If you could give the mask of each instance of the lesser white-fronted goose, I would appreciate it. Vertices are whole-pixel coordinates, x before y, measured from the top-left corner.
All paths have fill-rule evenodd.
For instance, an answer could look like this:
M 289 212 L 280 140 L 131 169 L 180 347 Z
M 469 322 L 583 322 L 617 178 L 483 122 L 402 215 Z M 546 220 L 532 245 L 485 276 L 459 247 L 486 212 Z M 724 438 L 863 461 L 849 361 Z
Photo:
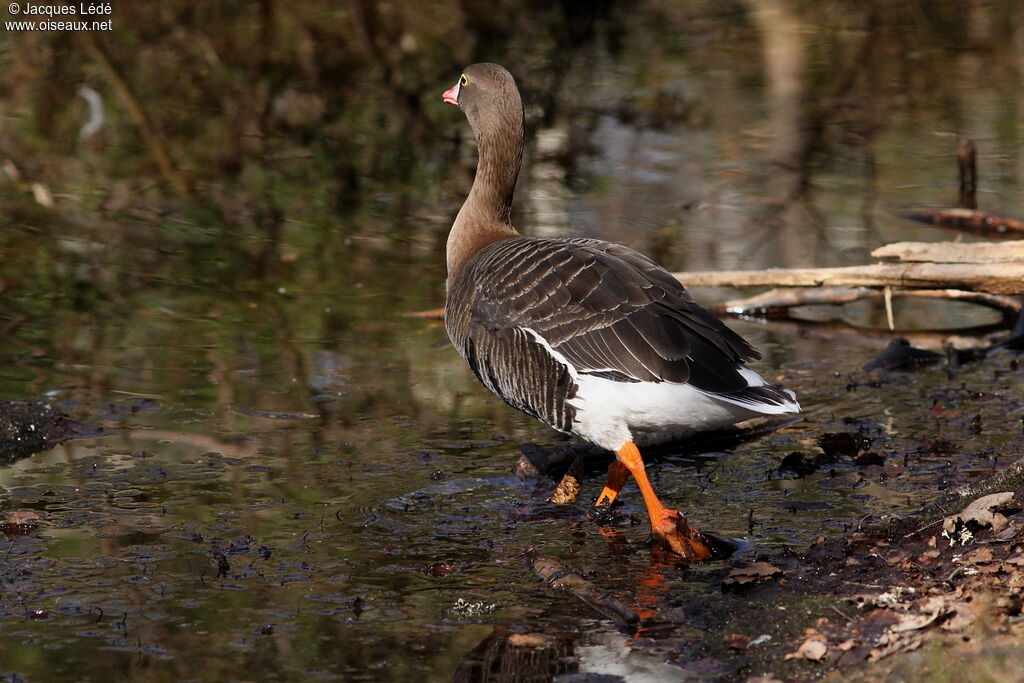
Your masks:
M 755 349 L 692 299 L 683 286 L 659 265 L 628 247 L 593 239 L 546 239 L 522 237 L 511 224 L 511 207 L 524 145 L 524 113 L 518 89 L 510 72 L 496 64 L 475 64 L 466 68 L 456 84 L 442 95 L 444 101 L 463 109 L 478 143 L 478 169 L 470 192 L 455 220 L 447 241 L 446 327 L 453 344 L 482 383 L 505 402 L 563 432 L 572 434 L 617 453 L 596 505 L 611 504 L 630 474 L 637 479 L 656 539 L 683 558 L 700 560 L 711 554 L 705 539 L 677 513 L 661 505 L 649 482 L 636 444 L 677 439 L 697 431 L 723 427 L 759 415 L 799 412 L 793 393 L 769 384 L 742 364 L 760 357 Z

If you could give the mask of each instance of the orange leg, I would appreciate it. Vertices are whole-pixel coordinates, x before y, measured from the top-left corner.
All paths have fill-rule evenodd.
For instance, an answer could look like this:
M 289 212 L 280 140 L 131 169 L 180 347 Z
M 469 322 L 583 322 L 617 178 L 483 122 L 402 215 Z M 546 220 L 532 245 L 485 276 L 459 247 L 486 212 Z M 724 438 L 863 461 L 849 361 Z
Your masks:
M 631 441 L 627 441 L 616 452 L 618 461 L 634 476 L 640 489 L 651 521 L 652 531 L 657 541 L 676 554 L 685 559 L 697 561 L 705 559 L 711 555 L 711 551 L 700 532 L 689 527 L 684 518 L 678 512 L 665 508 L 658 499 L 646 475 L 642 458 L 636 445 Z M 611 482 L 611 467 L 608 474 Z
M 617 459 L 609 465 L 606 483 L 595 505 L 597 507 L 604 505 L 611 506 L 622 487 L 628 478 L 630 473 L 629 469 Z

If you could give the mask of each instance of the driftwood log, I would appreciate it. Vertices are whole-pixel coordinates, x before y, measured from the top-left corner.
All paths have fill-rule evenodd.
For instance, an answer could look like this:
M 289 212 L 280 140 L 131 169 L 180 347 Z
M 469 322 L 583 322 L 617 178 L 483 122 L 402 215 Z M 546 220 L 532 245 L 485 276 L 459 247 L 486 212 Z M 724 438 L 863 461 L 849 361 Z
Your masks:
M 762 286 L 794 288 L 787 290 L 775 289 L 753 297 L 729 301 L 714 307 L 717 312 L 738 315 L 755 315 L 772 318 L 784 317 L 792 307 L 816 304 L 842 304 L 865 298 L 884 297 L 888 316 L 892 327 L 891 298 L 901 296 L 956 300 L 978 304 L 1001 311 L 1007 321 L 1017 316 L 1024 305 L 1018 297 L 1024 294 L 1024 240 L 996 243 L 970 243 L 952 242 L 930 243 L 902 242 L 889 244 L 873 250 L 872 257 L 897 261 L 858 266 L 825 268 L 771 269 L 752 271 L 712 271 L 680 273 L 674 275 L 688 287 L 739 287 Z
M 869 298 L 880 298 L 885 295 L 884 290 L 867 287 L 819 287 L 814 288 L 773 289 L 751 297 L 726 301 L 711 308 L 717 313 L 727 313 L 733 315 L 755 315 L 767 318 L 785 316 L 792 307 L 819 304 L 837 305 Z M 1006 317 L 1014 317 L 1024 306 L 1020 299 L 1010 296 L 951 289 L 934 290 L 930 289 L 902 289 L 892 292 L 892 296 L 955 300 L 981 305 L 1000 311 Z
M 964 289 L 997 294 L 1024 295 L 1024 262 L 994 264 L 926 263 L 882 263 L 870 265 L 827 268 L 770 269 L 750 271 L 709 271 L 673 274 L 688 287 L 717 287 L 721 286 L 740 287 L 764 286 L 815 287 L 827 286 L 915 288 L 930 289 Z
M 959 263 L 989 264 L 1012 263 L 1024 263 L 1024 239 L 994 243 L 984 242 L 965 243 L 951 242 L 924 243 L 916 242 L 898 242 L 885 245 L 871 252 L 872 256 L 882 259 L 910 262 Z
M 752 297 L 727 301 L 714 307 L 715 312 L 740 316 L 747 315 L 776 319 L 786 319 L 791 308 L 819 304 L 843 304 L 862 299 L 883 297 L 890 328 L 894 328 L 891 300 L 895 297 L 911 297 L 954 300 L 977 304 L 1000 311 L 1006 324 L 1017 318 L 1024 304 L 1024 240 L 993 243 L 940 242 L 936 243 L 901 242 L 885 245 L 874 250 L 872 256 L 889 262 L 846 267 L 748 270 L 740 271 L 702 271 L 673 274 L 687 287 L 768 287 L 779 288 Z M 443 318 L 443 308 L 405 315 L 427 318 Z M 943 339 L 956 331 L 950 330 L 941 332 Z M 988 333 L 993 331 L 987 328 L 977 332 Z

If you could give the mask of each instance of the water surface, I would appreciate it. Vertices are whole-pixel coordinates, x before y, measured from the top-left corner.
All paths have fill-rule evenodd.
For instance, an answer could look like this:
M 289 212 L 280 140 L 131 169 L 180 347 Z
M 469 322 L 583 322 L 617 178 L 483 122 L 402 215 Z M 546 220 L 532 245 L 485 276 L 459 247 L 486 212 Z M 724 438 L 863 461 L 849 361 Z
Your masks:
M 467 189 L 475 158 L 463 116 L 439 100 L 466 61 L 495 60 L 510 65 L 523 85 L 532 140 L 519 188 L 516 218 L 529 234 L 594 236 L 628 243 L 678 271 L 856 263 L 884 241 L 948 237 L 897 219 L 904 209 L 949 207 L 956 201 L 955 136 L 968 135 L 979 145 L 983 209 L 1012 214 L 1021 204 L 1021 10 L 1012 3 L 932 3 L 925 9 L 750 3 L 603 5 L 594 10 L 511 8 L 492 14 L 435 3 L 428 8 L 311 3 L 259 13 L 207 3 L 172 3 L 156 14 L 120 4 L 102 44 L 142 105 L 174 169 L 162 170 L 93 49 L 59 34 L 10 35 L 0 58 L 20 79 L 0 92 L 5 109 L 0 288 L 0 397 L 45 398 L 66 412 L 105 429 L 105 437 L 76 440 L 0 470 L 1 511 L 34 513 L 36 530 L 7 538 L 1 568 L 0 671 L 29 680 L 448 679 L 493 628 L 568 634 L 574 670 L 665 677 L 664 661 L 695 662 L 719 592 L 705 577 L 717 568 L 659 563 L 648 554 L 639 494 L 627 486 L 617 527 L 601 528 L 586 515 L 603 477 L 589 472 L 578 506 L 549 505 L 552 481 L 520 481 L 511 473 L 523 443 L 565 446 L 570 441 L 504 406 L 477 385 L 436 322 L 401 315 L 443 305 L 444 235 Z M 750 558 L 844 532 L 868 515 L 907 511 L 955 483 L 989 474 L 1020 436 L 1021 373 L 997 357 L 949 379 L 941 370 L 869 381 L 860 370 L 886 340 L 790 326 L 731 322 L 765 354 L 756 369 L 798 391 L 805 421 L 733 449 L 691 457 L 668 451 L 649 468 L 658 492 L 701 527 L 746 541 Z M 656 639 L 625 648 L 621 633 L 539 582 L 521 556 L 528 548 L 560 559 L 638 609 L 662 610 Z M 843 457 L 803 478 L 778 468 L 788 454 L 819 455 L 822 433 L 860 432 L 880 461 Z M 902 326 L 948 327 L 992 318 L 908 305 L 896 311 Z M 84 82 L 104 96 L 108 122 L 97 138 L 78 139 L 87 112 L 74 90 Z M 883 315 L 874 305 L 833 313 L 878 326 Z M 665 613 L 666 605 L 703 601 L 704 612 Z M 710 305 L 737 293 L 704 290 L 696 295 Z

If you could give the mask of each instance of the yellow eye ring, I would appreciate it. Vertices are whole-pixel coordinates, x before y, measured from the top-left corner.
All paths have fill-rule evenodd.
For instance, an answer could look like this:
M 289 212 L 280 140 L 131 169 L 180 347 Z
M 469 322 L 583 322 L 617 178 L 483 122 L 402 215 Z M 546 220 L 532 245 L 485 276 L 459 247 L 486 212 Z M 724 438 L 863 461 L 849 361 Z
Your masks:
M 468 84 L 468 80 L 465 74 L 461 74 L 459 81 L 460 87 L 465 86 Z

